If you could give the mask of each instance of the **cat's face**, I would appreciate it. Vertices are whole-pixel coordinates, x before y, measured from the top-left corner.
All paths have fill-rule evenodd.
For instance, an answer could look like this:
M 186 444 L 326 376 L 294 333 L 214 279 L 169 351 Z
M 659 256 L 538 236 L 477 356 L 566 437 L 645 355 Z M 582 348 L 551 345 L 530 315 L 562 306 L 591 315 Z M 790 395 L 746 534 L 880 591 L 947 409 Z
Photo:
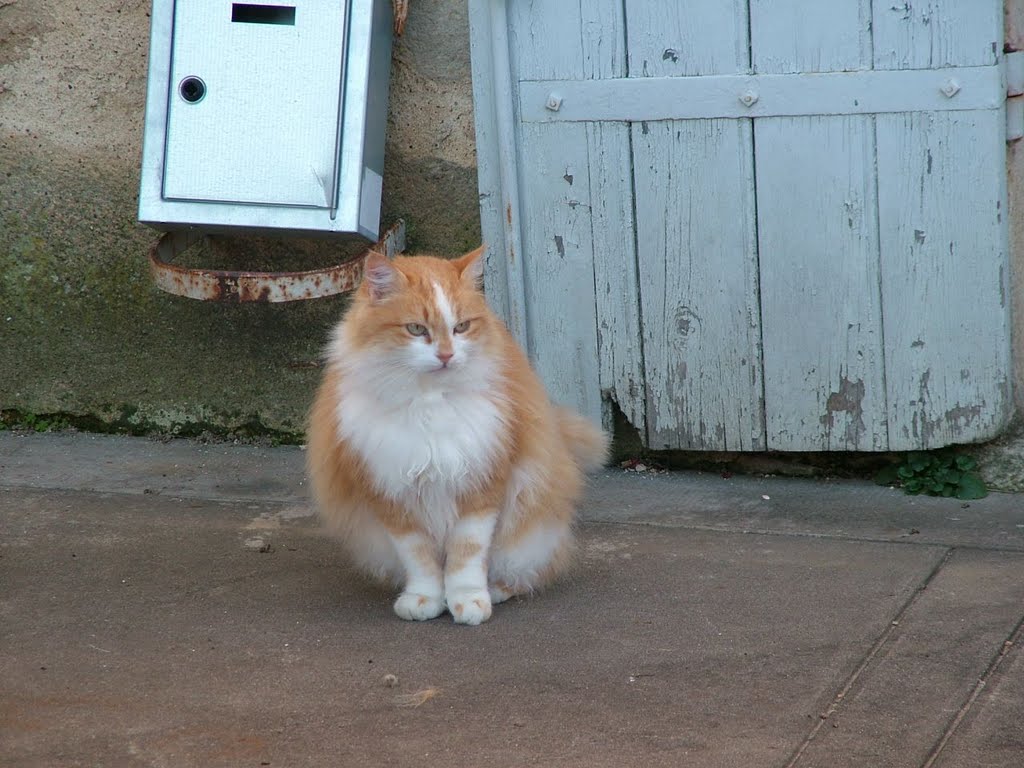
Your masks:
M 374 254 L 367 259 L 363 281 L 356 302 L 346 322 L 362 354 L 394 375 L 413 375 L 428 385 L 435 383 L 441 388 L 455 383 L 462 377 L 479 375 L 490 362 L 487 354 L 495 340 L 494 319 L 478 287 L 481 266 L 479 250 L 456 260 L 447 261 L 430 257 L 399 257 L 391 261 Z

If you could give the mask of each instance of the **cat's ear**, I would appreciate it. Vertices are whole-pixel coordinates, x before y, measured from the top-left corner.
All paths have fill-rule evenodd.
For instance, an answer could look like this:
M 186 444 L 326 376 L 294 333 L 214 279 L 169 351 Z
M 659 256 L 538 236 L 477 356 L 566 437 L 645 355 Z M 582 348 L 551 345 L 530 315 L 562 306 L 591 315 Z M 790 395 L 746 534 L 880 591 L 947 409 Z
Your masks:
M 485 244 L 455 260 L 454 263 L 460 274 L 461 279 L 467 284 L 478 290 L 482 288 L 484 260 L 483 256 L 486 250 Z
M 397 291 L 404 277 L 387 257 L 379 253 L 371 251 L 367 256 L 364 263 L 363 285 L 372 303 L 376 303 L 386 299 Z

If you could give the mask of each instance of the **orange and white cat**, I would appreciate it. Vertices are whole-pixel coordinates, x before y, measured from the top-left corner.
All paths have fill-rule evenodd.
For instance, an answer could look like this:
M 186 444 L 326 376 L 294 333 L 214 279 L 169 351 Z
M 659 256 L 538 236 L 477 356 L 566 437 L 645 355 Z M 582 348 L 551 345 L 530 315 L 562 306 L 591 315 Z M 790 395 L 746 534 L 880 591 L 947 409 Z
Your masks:
M 366 260 L 363 281 L 328 347 L 325 375 L 311 412 L 308 436 L 308 466 L 321 516 L 338 533 L 351 560 L 362 570 L 402 587 L 393 609 L 403 619 L 426 621 L 448 610 L 457 623 L 476 625 L 491 617 L 492 605 L 545 584 L 567 566 L 572 549 L 572 522 L 585 471 L 602 465 L 608 448 L 605 434 L 580 416 L 551 404 L 536 374 L 502 322 L 490 311 L 480 290 L 483 248 L 452 261 L 427 256 L 387 258 L 373 253 Z

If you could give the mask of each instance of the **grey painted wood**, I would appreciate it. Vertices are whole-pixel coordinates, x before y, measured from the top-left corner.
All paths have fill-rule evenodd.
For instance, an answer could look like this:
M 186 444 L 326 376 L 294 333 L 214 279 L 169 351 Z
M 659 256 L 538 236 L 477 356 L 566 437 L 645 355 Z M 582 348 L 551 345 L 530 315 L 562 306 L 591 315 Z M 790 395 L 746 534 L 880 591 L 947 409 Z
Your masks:
M 929 0 L 925 3 L 914 0 L 873 0 L 872 18 L 874 65 L 876 69 L 918 69 L 990 65 L 999 61 L 1003 46 L 1003 3 L 996 0 Z
M 522 271 L 517 155 L 515 139 L 514 94 L 509 50 L 506 0 L 470 0 L 469 10 L 479 189 L 482 237 L 487 246 L 484 281 L 488 300 L 519 342 L 527 349 L 525 283 Z
M 643 432 L 646 424 L 646 405 L 642 342 L 638 304 L 638 286 L 633 207 L 632 150 L 629 125 L 595 122 L 587 125 L 594 274 L 600 383 L 604 405 L 604 423 L 609 429 L 613 423 L 612 403 L 619 407 L 627 420 Z M 627 70 L 624 7 L 619 0 L 602 0 L 581 5 L 583 32 L 584 69 L 586 78 L 602 79 L 625 76 Z
M 622 0 L 590 0 L 580 5 L 584 79 L 604 79 L 624 76 L 627 71 L 627 57 L 624 8 Z
M 684 7 L 672 0 L 624 0 L 628 25 L 628 46 L 629 76 L 635 78 L 701 76 L 749 71 L 748 16 L 746 0 L 687 0 Z
M 773 118 L 756 121 L 758 226 L 764 354 L 765 405 L 769 448 L 777 450 L 884 450 L 887 444 L 882 323 L 879 288 L 878 228 L 874 165 L 874 134 L 872 117 Z
M 520 105 L 523 120 L 530 122 L 692 119 L 715 117 L 737 118 L 832 114 L 836 115 L 938 110 L 966 110 L 998 108 L 1006 97 L 1001 69 L 995 65 L 945 70 L 889 70 L 800 74 L 729 75 L 679 78 L 617 79 L 606 81 L 543 80 L 521 84 Z M 546 109 L 547 98 L 554 92 L 563 99 L 559 111 Z M 941 92 L 950 80 L 955 80 L 959 89 L 951 99 Z M 754 93 L 758 99 L 748 107 L 740 98 Z
M 891 449 L 939 447 L 950 443 L 979 441 L 998 433 L 1011 416 L 1009 329 L 1007 305 L 1008 260 L 1003 109 L 972 112 L 887 115 L 877 117 L 881 266 L 890 444 Z M 1002 6 L 995 2 L 964 3 L 946 0 L 922 5 L 874 2 L 874 63 L 877 68 L 901 68 L 993 65 L 1002 58 Z
M 702 450 L 760 450 L 764 448 L 751 123 L 745 120 L 697 120 L 634 125 L 638 252 L 640 256 L 640 296 L 648 393 L 648 439 L 651 448 L 680 448 Z
M 842 2 L 822 2 L 818 0 L 750 0 L 751 49 L 753 70 L 758 73 L 812 73 L 871 68 L 871 0 L 846 0 Z
M 825 450 L 873 450 L 925 447 L 983 439 L 1001 428 L 1009 414 L 1009 340 L 1001 56 L 1001 11 L 998 0 L 822 3 L 817 0 L 749 0 L 716 0 L 603 0 L 578 4 L 559 0 L 470 0 L 479 133 L 499 149 L 480 148 L 482 207 L 485 233 L 499 233 L 503 251 L 487 268 L 534 361 L 555 398 L 599 419 L 602 395 L 617 402 L 653 448 Z
M 648 442 L 651 447 L 714 450 L 756 450 L 764 448 L 751 125 L 747 119 L 633 122 L 637 241 L 647 389 Z M 706 0 L 689 4 L 683 15 L 673 2 L 627 0 L 631 78 L 653 78 L 745 72 L 749 69 L 746 4 Z
M 526 293 L 530 300 L 527 324 L 531 359 L 554 401 L 574 407 L 598 423 L 602 418 L 599 376 L 588 148 L 586 126 L 527 124 L 520 126 L 520 171 L 531 180 L 529 192 L 522 200 L 523 255 Z
M 1010 389 L 1010 333 L 1007 308 L 1008 272 L 1004 157 L 995 149 L 1002 145 L 1005 124 L 1001 111 L 878 116 L 878 152 L 882 282 L 890 449 L 931 448 L 953 443 L 978 441 L 994 436 L 1009 420 L 1012 404 Z
M 759 255 L 761 283 L 767 447 L 778 450 L 881 450 L 887 446 L 882 320 L 880 303 L 874 129 L 871 116 L 819 116 L 765 118 L 755 121 Z M 871 66 L 870 0 L 826 5 L 808 0 L 751 0 L 752 51 L 756 70 L 764 73 L 833 72 Z M 859 71 L 844 75 L 862 98 L 871 85 Z
M 628 125 L 613 123 L 591 123 L 586 126 L 590 163 L 590 193 L 592 202 L 594 263 L 600 367 L 600 380 L 603 396 L 620 408 L 628 421 L 643 433 L 646 428 L 646 384 L 641 319 L 638 304 L 640 294 L 635 244 L 635 225 L 633 207 L 632 148 Z M 609 409 L 605 415 L 607 425 L 612 415 Z
M 584 76 L 583 53 L 583 14 L 581 3 L 562 0 L 507 0 L 509 29 L 514 75 L 519 80 L 551 79 L 563 77 L 580 79 Z
M 505 235 L 501 220 L 503 194 L 499 161 L 500 136 L 496 100 L 498 93 L 504 92 L 506 97 L 512 99 L 507 83 L 497 87 L 489 0 L 469 0 L 470 43 L 474 102 L 474 121 L 482 240 L 487 246 L 485 258 L 484 285 L 489 304 L 499 316 L 507 322 L 510 313 L 508 291 L 508 277 L 505 268 Z
M 596 422 L 603 420 L 598 354 L 590 168 L 586 125 L 519 124 L 517 146 L 520 176 L 529 183 L 520 198 L 524 289 L 529 300 L 526 329 L 530 357 L 554 401 L 573 407 Z M 508 13 L 514 82 L 541 77 L 581 78 L 586 75 L 581 5 L 548 0 L 510 3 Z

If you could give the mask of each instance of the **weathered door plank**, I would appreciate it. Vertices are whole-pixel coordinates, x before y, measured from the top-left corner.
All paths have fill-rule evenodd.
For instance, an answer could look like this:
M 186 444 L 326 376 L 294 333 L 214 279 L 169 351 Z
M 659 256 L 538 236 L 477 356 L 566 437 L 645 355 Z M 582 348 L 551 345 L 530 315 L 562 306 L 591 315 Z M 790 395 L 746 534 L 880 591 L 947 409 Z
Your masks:
M 631 145 L 628 125 L 620 123 L 587 123 L 586 127 L 590 162 L 590 197 L 592 201 L 594 265 L 598 326 L 597 330 L 601 388 L 604 397 L 618 406 L 629 423 L 642 432 L 646 427 L 645 376 L 643 366 L 643 346 L 638 305 L 639 289 L 635 251 L 635 226 L 633 210 Z M 605 414 L 607 426 L 612 415 L 610 410 Z
M 619 407 L 627 421 L 643 433 L 646 427 L 646 408 L 643 351 L 638 304 L 639 293 L 635 244 L 631 142 L 628 124 L 619 122 L 593 122 L 586 124 L 588 148 L 594 270 L 600 384 L 605 405 L 604 419 L 607 427 L 612 427 L 612 402 Z M 603 0 L 582 5 L 584 67 L 587 78 L 604 79 L 626 76 L 626 49 L 624 8 L 619 0 Z
M 974 442 L 994 436 L 1008 421 L 1011 407 L 1009 322 L 1007 306 L 1008 259 L 1003 109 L 960 112 L 923 112 L 877 116 L 882 291 L 891 449 L 928 448 L 959 442 Z M 1002 4 L 937 0 L 926 3 L 874 2 L 874 67 L 907 69 L 998 64 L 1002 50 Z M 951 91 L 950 101 L 962 95 Z
M 887 444 L 874 157 L 873 117 L 867 116 L 804 118 L 768 118 L 756 120 L 758 225 L 765 366 L 764 370 L 768 447 L 778 450 L 884 450 Z
M 1008 375 L 1010 368 L 1010 334 L 1006 304 L 1008 297 L 1008 249 L 1003 221 L 1006 210 L 1005 167 L 1001 153 L 977 149 L 1002 145 L 1005 122 L 1001 111 L 878 115 L 878 155 L 883 307 L 891 450 L 936 447 L 953 443 L 978 441 L 994 436 L 1007 424 L 1012 405 Z
M 641 310 L 647 390 L 648 444 L 653 448 L 679 448 L 708 450 L 762 450 L 764 441 L 753 178 L 753 146 L 750 120 L 717 119 L 634 123 L 632 129 Z M 684 14 L 672 0 L 626 0 L 630 78 L 744 73 L 749 70 L 746 3 L 711 0 L 689 3 Z
M 750 64 L 749 52 L 747 0 L 688 0 L 684 5 L 675 0 L 624 0 L 628 30 L 629 77 L 692 76 L 748 72 Z
M 525 298 L 522 294 L 522 280 L 514 275 L 518 267 L 521 246 L 518 228 L 517 160 L 513 111 L 513 91 L 509 58 L 508 33 L 504 4 L 490 0 L 469 0 L 470 43 L 473 81 L 474 118 L 482 238 L 487 247 L 484 280 L 488 301 L 520 343 L 525 343 Z
M 755 121 L 759 251 L 765 370 L 765 400 L 768 447 L 777 450 L 884 450 L 887 444 L 882 321 L 880 303 L 874 132 L 872 116 L 766 117 Z M 827 5 L 809 0 L 751 0 L 752 54 L 757 72 L 771 74 L 860 70 L 871 67 L 870 0 Z
M 638 250 L 640 254 L 641 306 L 648 391 L 648 430 L 650 447 L 704 450 L 760 450 L 764 448 L 761 367 L 754 210 L 751 126 L 748 120 L 661 121 L 634 126 Z
M 528 299 L 526 322 L 529 353 L 553 400 L 573 407 L 596 422 L 603 420 L 598 344 L 589 148 L 587 127 L 582 124 L 518 124 L 518 151 L 521 177 L 529 181 L 520 198 L 524 292 Z M 513 53 L 512 66 L 515 81 L 545 78 L 585 78 L 589 56 L 584 47 L 584 12 L 579 4 L 569 4 L 555 0 L 510 3 L 509 22 Z
M 554 401 L 576 408 L 599 424 L 602 419 L 598 365 L 589 169 L 586 125 L 570 126 L 533 124 L 520 126 L 520 169 L 532 182 L 521 202 L 525 290 L 528 300 L 527 331 L 531 359 Z
M 1002 51 L 1003 4 L 997 0 L 873 0 L 872 19 L 874 68 L 879 69 L 924 69 L 963 66 L 982 66 L 996 63 Z
M 820 0 L 750 0 L 751 49 L 753 70 L 758 73 L 817 73 L 871 68 L 871 11 L 870 0 L 827 2 Z

